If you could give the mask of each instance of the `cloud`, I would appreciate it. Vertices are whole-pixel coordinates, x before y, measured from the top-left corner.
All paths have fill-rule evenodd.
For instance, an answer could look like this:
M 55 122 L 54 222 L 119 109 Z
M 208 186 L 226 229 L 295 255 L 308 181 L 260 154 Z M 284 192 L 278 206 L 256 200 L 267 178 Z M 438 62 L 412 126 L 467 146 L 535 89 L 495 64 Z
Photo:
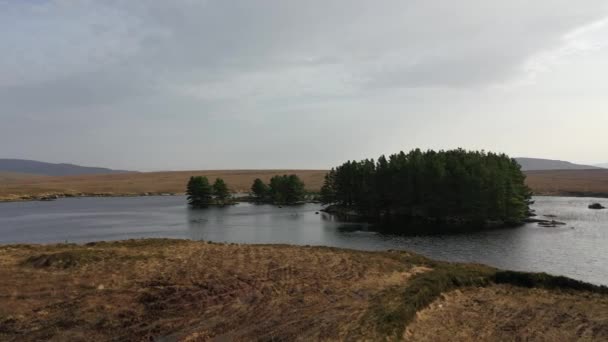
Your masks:
M 311 119 L 326 116 L 328 111 L 342 118 L 362 116 L 352 108 L 381 108 L 388 114 L 407 107 L 402 99 L 413 99 L 411 106 L 424 111 L 427 98 L 447 100 L 455 92 L 471 89 L 480 89 L 529 78 L 576 53 L 596 50 L 604 38 L 608 5 L 602 0 L 583 0 L 576 3 L 567 0 L 511 1 L 464 0 L 457 1 L 399 0 L 319 0 L 297 1 L 271 0 L 106 0 L 48 0 L 24 1 L 0 0 L 0 120 L 29 117 L 21 123 L 24 130 L 38 117 L 55 118 L 67 127 L 75 115 L 97 121 L 102 114 L 134 125 L 149 124 L 143 118 L 174 117 L 176 121 L 149 130 L 159 131 L 171 124 L 175 132 L 201 118 L 226 116 L 235 119 L 251 116 L 247 123 L 261 121 L 253 119 L 297 113 Z M 0 129 L 0 136 L 14 136 L 19 124 L 14 122 L 10 131 Z M 110 136 L 112 130 L 109 123 L 104 126 Z M 320 113 L 306 112 L 312 108 Z
M 0 66 L 3 76 L 0 85 L 10 93 L 36 93 L 38 88 L 55 86 L 55 97 L 64 87 L 67 99 L 83 83 L 95 93 L 106 92 L 108 100 L 115 95 L 119 99 L 138 84 L 152 95 L 167 88 L 184 88 L 187 94 L 202 98 L 255 96 L 261 93 L 283 95 L 282 89 L 290 88 L 295 97 L 311 92 L 340 95 L 355 88 L 416 87 L 452 87 L 481 85 L 499 82 L 515 77 L 529 58 L 563 43 L 563 35 L 598 19 L 606 7 L 602 1 L 587 1 L 573 12 L 570 1 L 544 1 L 531 4 L 527 1 L 490 2 L 477 0 L 452 2 L 406 1 L 316 1 L 296 2 L 274 1 L 128 1 L 52 0 L 45 2 L 3 2 L 0 18 L 3 57 Z
M 560 39 L 560 44 L 553 49 L 543 51 L 529 58 L 523 67 L 527 72 L 529 77 L 526 81 L 533 82 L 538 73 L 546 72 L 559 65 L 565 63 L 569 60 L 577 56 L 588 54 L 606 47 L 608 43 L 605 38 L 608 33 L 608 16 L 598 20 L 594 21 L 589 24 L 579 27 L 563 35 Z

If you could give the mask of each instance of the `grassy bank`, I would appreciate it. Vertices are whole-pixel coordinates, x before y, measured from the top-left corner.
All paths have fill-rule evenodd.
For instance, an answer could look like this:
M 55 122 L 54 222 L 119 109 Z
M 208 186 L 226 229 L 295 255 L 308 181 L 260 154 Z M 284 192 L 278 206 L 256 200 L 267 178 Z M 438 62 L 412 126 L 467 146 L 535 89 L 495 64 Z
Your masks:
M 318 247 L 219 244 L 181 240 L 156 240 L 152 239 L 82 245 L 12 245 L 0 247 L 0 339 L 39 340 L 136 340 L 165 338 L 181 340 L 233 339 L 324 340 L 433 339 L 423 327 L 438 325 L 451 316 L 450 329 L 441 333 L 459 332 L 459 340 L 494 340 L 507 337 L 529 336 L 529 326 L 540 319 L 553 319 L 552 323 L 535 329 L 540 333 L 558 335 L 568 339 L 608 339 L 608 289 L 560 277 L 504 271 L 481 265 L 438 262 L 407 252 L 367 252 Z M 489 310 L 504 310 L 500 324 L 492 321 L 496 316 L 487 316 Z M 458 319 L 464 311 L 471 317 Z M 548 304 L 559 308 L 548 312 Z M 475 327 L 484 322 L 489 322 L 480 329 Z M 477 311 L 466 311 L 473 305 Z M 521 302 L 525 307 L 512 306 Z M 506 323 L 511 330 L 502 329 Z

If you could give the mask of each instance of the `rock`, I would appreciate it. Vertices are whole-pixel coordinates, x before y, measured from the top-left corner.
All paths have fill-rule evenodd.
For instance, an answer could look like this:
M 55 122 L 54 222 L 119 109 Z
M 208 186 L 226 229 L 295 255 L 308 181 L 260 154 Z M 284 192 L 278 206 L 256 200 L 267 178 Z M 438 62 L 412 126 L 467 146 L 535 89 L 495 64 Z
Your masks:
M 547 220 L 531 218 L 528 218 L 523 220 L 524 223 L 537 223 L 539 226 L 544 227 L 555 227 L 559 226 L 566 225 L 566 223 L 554 220 Z
M 590 209 L 598 210 L 605 209 L 607 209 L 599 203 L 594 203 L 590 205 L 587 207 Z
M 566 225 L 566 223 L 561 222 L 553 220 L 549 221 L 546 221 L 538 222 L 538 225 L 542 227 L 547 227 L 554 228 L 559 226 Z

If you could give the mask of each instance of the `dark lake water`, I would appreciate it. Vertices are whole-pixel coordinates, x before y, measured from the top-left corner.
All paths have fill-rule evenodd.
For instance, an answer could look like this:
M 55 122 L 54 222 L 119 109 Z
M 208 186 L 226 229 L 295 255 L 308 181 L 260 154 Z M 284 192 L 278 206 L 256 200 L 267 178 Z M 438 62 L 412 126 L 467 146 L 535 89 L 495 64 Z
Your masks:
M 321 206 L 313 204 L 282 208 L 266 205 L 241 204 L 231 207 L 202 210 L 188 210 L 183 196 L 171 197 L 97 198 L 63 199 L 51 202 L 0 203 L 0 244 L 21 243 L 81 242 L 151 237 L 165 237 L 209 240 L 219 242 L 260 243 L 282 243 L 304 245 L 322 245 L 367 250 L 403 249 L 417 252 L 430 257 L 443 260 L 482 263 L 506 269 L 543 272 L 562 275 L 598 284 L 608 284 L 608 210 L 598 211 L 590 210 L 586 207 L 596 200 L 584 198 L 537 197 L 535 207 L 539 216 L 554 215 L 556 220 L 567 222 L 566 226 L 555 228 L 545 228 L 532 224 L 517 228 L 444 236 L 405 236 L 385 235 L 370 231 L 366 225 L 341 222 L 324 213 L 316 214 Z M 600 201 L 608 206 L 608 200 Z

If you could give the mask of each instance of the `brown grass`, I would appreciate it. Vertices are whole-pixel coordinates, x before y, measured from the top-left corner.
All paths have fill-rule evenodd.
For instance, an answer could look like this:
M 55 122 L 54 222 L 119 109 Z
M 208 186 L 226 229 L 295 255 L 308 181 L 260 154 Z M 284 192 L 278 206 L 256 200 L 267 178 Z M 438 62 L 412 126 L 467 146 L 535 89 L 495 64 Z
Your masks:
M 525 289 L 502 285 L 496 285 L 490 287 L 454 291 L 446 294 L 428 308 L 419 312 L 415 321 L 407 329 L 404 339 L 411 341 L 581 341 L 608 341 L 608 297 L 597 294 L 588 294 L 582 297 L 580 294 L 552 292 L 544 289 Z
M 238 192 L 248 192 L 255 178 L 260 178 L 265 181 L 278 174 L 297 174 L 305 184 L 307 189 L 311 191 L 319 191 L 326 171 L 322 170 L 212 170 L 210 171 L 187 171 L 136 173 L 100 175 L 49 177 L 40 176 L 34 177 L 14 177 L 10 179 L 0 179 L 0 199 L 17 199 L 23 196 L 36 196 L 54 194 L 101 194 L 134 195 L 146 193 L 184 193 L 188 179 L 192 176 L 207 176 L 212 183 L 216 177 L 220 177 L 224 179 L 232 190 Z
M 32 180 L 36 178 L 44 178 L 44 176 L 37 175 L 24 173 L 2 172 L 0 172 L 0 184 L 5 183 L 18 181 L 27 180 Z
M 276 246 L 225 245 L 173 240 L 149 240 L 117 243 L 103 243 L 90 246 L 73 245 L 0 247 L 0 340 L 17 338 L 21 341 L 52 340 L 145 340 L 162 337 L 184 340 L 199 338 L 203 340 L 213 337 L 229 340 L 273 339 L 292 340 L 342 339 L 355 328 L 375 294 L 390 287 L 403 286 L 412 275 L 426 270 L 377 253 L 355 252 L 337 249 Z
M 189 176 L 199 175 L 206 176 L 212 181 L 218 177 L 224 178 L 232 190 L 238 192 L 248 192 L 255 177 L 268 181 L 273 175 L 294 173 L 304 180 L 308 191 L 318 191 L 322 185 L 326 170 L 212 170 L 210 171 L 184 171 L 74 176 L 53 177 L 0 173 L 0 200 L 15 200 L 28 196 L 41 196 L 53 194 L 65 194 L 138 195 L 148 193 L 156 194 L 165 193 L 183 193 Z M 602 197 L 608 197 L 608 170 L 559 170 L 557 171 L 530 171 L 526 172 L 528 184 L 537 195 L 595 196 Z
M 532 188 L 535 194 L 540 195 L 559 195 L 582 196 L 589 196 L 608 197 L 608 169 L 600 169 L 596 170 L 565 170 L 543 171 L 526 171 L 528 185 Z
M 148 341 L 161 339 L 187 341 L 226 340 L 387 340 L 398 336 L 419 340 L 475 340 L 475 336 L 510 340 L 528 337 L 557 336 L 561 333 L 570 340 L 607 337 L 608 296 L 588 292 L 528 289 L 496 284 L 484 289 L 471 284 L 488 284 L 493 269 L 479 265 L 465 265 L 436 262 L 407 252 L 365 252 L 319 247 L 219 244 L 181 240 L 156 240 L 152 239 L 82 245 L 24 245 L 0 246 L 0 340 L 36 341 L 41 340 L 99 341 L 110 340 Z M 427 308 L 425 302 L 437 297 L 428 288 L 463 288 L 462 292 L 450 292 Z M 407 310 L 415 307 L 421 310 L 408 331 L 403 335 L 410 318 Z

